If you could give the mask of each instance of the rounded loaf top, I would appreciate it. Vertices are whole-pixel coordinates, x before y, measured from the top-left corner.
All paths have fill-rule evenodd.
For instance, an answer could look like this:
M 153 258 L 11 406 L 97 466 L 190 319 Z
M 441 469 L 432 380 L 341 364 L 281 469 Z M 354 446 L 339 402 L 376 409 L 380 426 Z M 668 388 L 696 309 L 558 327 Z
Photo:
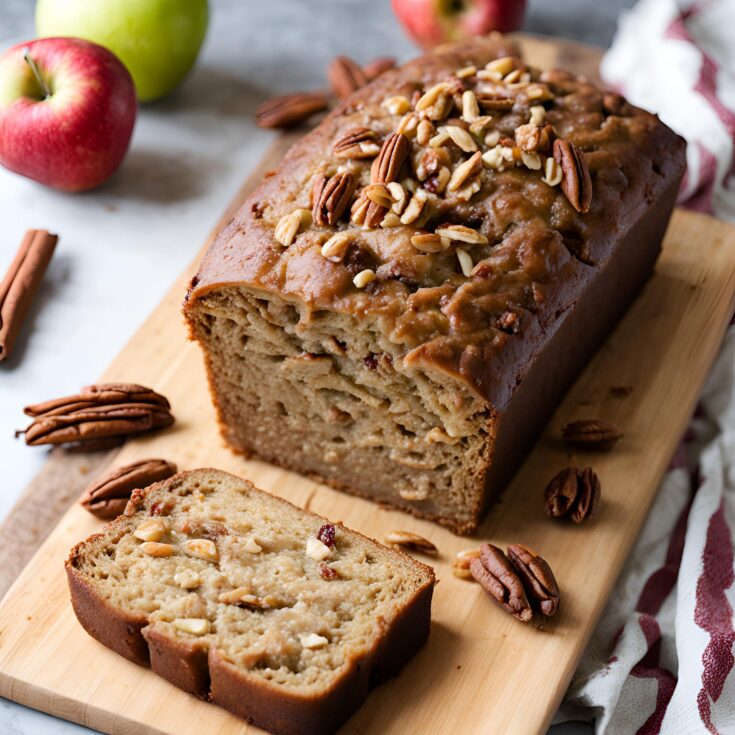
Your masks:
M 530 341 L 563 313 L 610 255 L 616 242 L 684 171 L 683 141 L 652 115 L 580 77 L 561 70 L 541 71 L 526 65 L 510 42 L 492 37 L 445 47 L 382 76 L 341 103 L 322 123 L 289 151 L 278 171 L 268 177 L 219 236 L 206 257 L 190 296 L 195 297 L 222 283 L 247 282 L 311 307 L 380 318 L 391 341 L 405 346 L 407 361 L 432 362 L 460 374 L 469 351 L 485 360 L 525 333 Z

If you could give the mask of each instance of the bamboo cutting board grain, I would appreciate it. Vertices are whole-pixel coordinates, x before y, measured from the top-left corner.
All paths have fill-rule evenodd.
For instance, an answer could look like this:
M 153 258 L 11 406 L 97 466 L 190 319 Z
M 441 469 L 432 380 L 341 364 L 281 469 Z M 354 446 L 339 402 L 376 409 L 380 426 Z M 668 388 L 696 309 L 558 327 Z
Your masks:
M 562 603 L 558 615 L 541 629 L 518 623 L 491 604 L 476 584 L 452 577 L 451 562 L 456 551 L 477 544 L 431 524 L 337 492 L 269 465 L 246 461 L 228 451 L 219 438 L 197 346 L 187 343 L 179 307 L 190 272 L 184 273 L 161 304 L 110 367 L 103 379 L 134 381 L 153 386 L 170 398 L 177 421 L 172 430 L 128 443 L 115 458 L 116 465 L 147 456 L 164 456 L 184 468 L 215 466 L 249 478 L 259 486 L 379 539 L 392 529 L 409 529 L 434 541 L 441 553 L 434 565 L 440 580 L 435 593 L 430 642 L 397 678 L 378 688 L 343 730 L 347 733 L 543 733 L 552 717 L 647 512 L 661 478 L 686 424 L 735 304 L 735 228 L 704 216 L 676 211 L 654 278 L 565 398 L 547 430 L 477 536 L 500 544 L 524 542 L 547 557 L 561 585 Z M 76 505 L 67 512 L 20 575 L 0 606 L 0 695 L 109 733 L 189 735 L 257 732 L 219 708 L 200 701 L 111 652 L 87 636 L 76 621 L 69 604 L 63 562 L 71 546 L 99 528 L 99 523 Z M 602 479 L 603 500 L 597 520 L 577 527 L 552 522 L 544 515 L 542 489 L 553 474 L 569 463 L 592 463 Z M 603 417 L 620 426 L 626 436 L 610 454 L 573 455 L 555 440 L 564 422 L 583 417 Z M 552 66 L 562 51 L 589 63 L 589 50 L 530 40 L 527 54 L 539 65 Z M 281 140 L 266 158 L 262 168 L 271 167 L 284 149 Z M 624 397 L 612 395 L 610 387 L 632 385 L 633 392 Z M 253 181 L 237 196 L 240 202 Z M 3 529 L 5 544 L 13 537 Z

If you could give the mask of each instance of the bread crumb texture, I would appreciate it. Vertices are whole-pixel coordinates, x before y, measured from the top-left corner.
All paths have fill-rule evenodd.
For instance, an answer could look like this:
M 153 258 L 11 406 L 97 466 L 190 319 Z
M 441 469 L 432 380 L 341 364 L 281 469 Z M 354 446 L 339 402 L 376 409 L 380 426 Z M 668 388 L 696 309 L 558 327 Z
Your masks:
M 327 521 L 254 488 L 250 483 L 218 471 L 204 470 L 184 474 L 135 495 L 125 514 L 73 550 L 69 563 L 111 606 L 129 614 L 146 614 L 149 624 L 166 637 L 218 650 L 229 663 L 276 684 L 306 692 L 325 688 L 357 660 L 367 655 L 404 607 L 434 578 L 431 569 L 337 524 L 332 545 L 328 547 L 316 538 Z M 315 541 L 326 549 L 327 554 L 309 554 Z M 149 540 L 153 528 L 156 541 Z

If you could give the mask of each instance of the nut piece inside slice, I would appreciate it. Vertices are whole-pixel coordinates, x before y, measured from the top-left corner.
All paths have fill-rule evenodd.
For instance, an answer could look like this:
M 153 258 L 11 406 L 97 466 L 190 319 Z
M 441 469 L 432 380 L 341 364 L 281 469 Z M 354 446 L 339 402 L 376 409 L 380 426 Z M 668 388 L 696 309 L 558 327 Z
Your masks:
M 315 633 L 311 633 L 300 637 L 300 642 L 303 648 L 312 649 L 318 649 L 328 645 L 329 642 L 327 638 Z
M 174 576 L 174 582 L 183 589 L 193 589 L 201 585 L 201 580 L 198 573 L 192 570 L 187 569 L 176 573 Z
M 145 541 L 140 546 L 141 551 L 150 556 L 157 557 L 167 557 L 173 555 L 175 551 L 174 547 L 170 544 L 162 543 L 151 541 Z
M 253 538 L 249 536 L 242 544 L 242 549 L 247 552 L 251 554 L 257 554 L 261 552 L 262 548 Z
M 166 531 L 166 526 L 164 521 L 159 518 L 152 518 L 141 522 L 132 534 L 137 538 L 143 541 L 154 542 L 160 541 Z
M 194 557 L 202 559 L 206 561 L 215 562 L 219 561 L 219 554 L 216 546 L 214 542 L 208 539 L 193 539 L 185 542 L 184 547 L 187 554 Z
M 218 595 L 218 602 L 225 604 L 236 604 L 248 602 L 253 597 L 251 586 L 242 586 Z
M 173 626 L 180 631 L 199 636 L 209 633 L 210 629 L 210 624 L 207 619 L 197 618 L 178 618 L 173 621 Z

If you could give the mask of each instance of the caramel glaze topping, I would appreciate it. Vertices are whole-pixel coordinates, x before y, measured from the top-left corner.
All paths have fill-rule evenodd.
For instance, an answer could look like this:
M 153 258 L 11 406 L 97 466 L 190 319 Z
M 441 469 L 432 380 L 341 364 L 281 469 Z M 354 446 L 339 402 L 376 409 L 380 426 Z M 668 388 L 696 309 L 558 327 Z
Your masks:
M 404 350 L 404 363 L 461 376 L 474 391 L 500 411 L 553 324 L 575 301 L 619 239 L 683 170 L 683 141 L 653 116 L 600 89 L 584 79 L 559 70 L 540 72 L 524 65 L 511 43 L 493 37 L 447 47 L 384 75 L 346 99 L 323 123 L 290 150 L 277 172 L 267 177 L 218 237 L 206 257 L 188 298 L 198 298 L 217 285 L 243 282 L 305 304 L 312 310 L 333 310 L 380 319 L 381 329 Z M 356 183 L 351 202 L 334 226 L 302 225 L 287 248 L 273 239 L 277 223 L 295 210 L 311 210 L 315 180 L 349 173 Z M 399 130 L 408 139 L 409 151 L 398 172 L 391 169 L 392 192 L 406 195 L 393 211 L 374 203 L 392 195 L 379 173 L 378 147 Z M 333 146 L 353 130 L 373 130 L 378 140 L 354 159 L 336 155 Z M 481 234 L 476 243 L 425 237 L 414 240 L 435 252 L 422 252 L 411 239 L 453 225 L 464 225 Z M 322 245 L 338 231 L 351 237 L 341 259 L 323 257 Z M 363 223 L 370 206 L 387 217 L 372 229 Z M 363 288 L 356 287 L 353 278 L 367 269 L 377 276 Z M 413 191 L 423 192 L 409 213 Z M 477 150 L 484 164 L 477 174 Z

